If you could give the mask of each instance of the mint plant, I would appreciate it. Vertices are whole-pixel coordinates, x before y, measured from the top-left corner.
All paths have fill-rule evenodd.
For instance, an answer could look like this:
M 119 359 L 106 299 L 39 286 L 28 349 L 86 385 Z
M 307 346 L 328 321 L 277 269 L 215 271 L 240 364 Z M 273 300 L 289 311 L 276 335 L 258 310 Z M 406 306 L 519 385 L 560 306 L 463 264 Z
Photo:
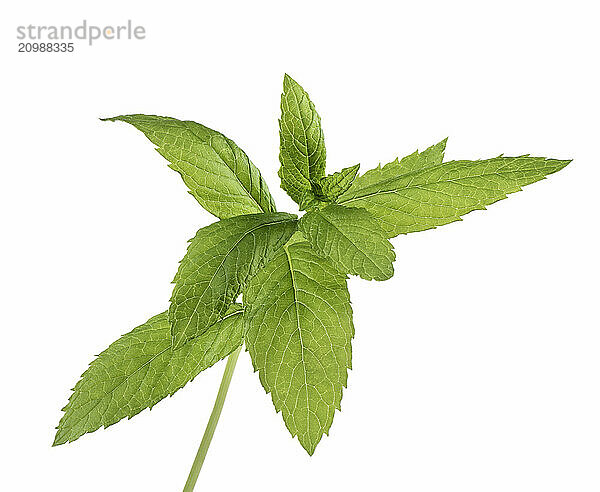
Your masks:
M 260 171 L 231 139 L 196 122 L 139 114 L 113 117 L 106 120 L 127 122 L 145 134 L 181 178 L 200 205 L 221 220 L 198 230 L 176 272 L 169 308 L 115 341 L 93 361 L 76 384 L 57 429 L 54 446 L 74 441 L 83 435 L 132 417 L 171 395 L 221 359 L 228 358 L 219 393 L 184 491 L 192 491 L 217 423 L 240 349 L 245 345 L 262 384 L 292 435 L 311 456 L 324 434 L 328 433 L 340 404 L 351 363 L 351 343 L 354 333 L 347 275 L 381 281 L 392 278 L 395 255 L 390 237 L 430 229 L 459 220 L 468 212 L 479 210 L 565 167 L 571 161 L 525 156 L 443 162 L 446 141 L 358 175 L 358 164 L 326 176 L 326 151 L 320 117 L 305 90 L 286 74 L 281 101 L 280 138 L 281 186 L 305 213 L 301 217 L 278 211 Z

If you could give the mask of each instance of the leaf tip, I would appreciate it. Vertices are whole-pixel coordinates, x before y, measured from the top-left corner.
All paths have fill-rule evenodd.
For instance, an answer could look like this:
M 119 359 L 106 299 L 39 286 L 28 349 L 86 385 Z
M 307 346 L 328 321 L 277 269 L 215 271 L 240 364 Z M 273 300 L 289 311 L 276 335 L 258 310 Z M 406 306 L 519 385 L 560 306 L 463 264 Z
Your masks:
M 574 161 L 572 160 L 574 159 L 568 159 L 566 160 L 556 160 L 557 167 L 557 171 L 564 169 L 567 166 Z
M 285 92 L 290 89 L 299 89 L 303 91 L 303 90 L 299 83 L 287 73 L 285 73 L 283 82 L 284 92 Z
M 302 447 L 307 453 L 311 458 L 314 454 L 316 450 L 316 448 L 320 440 L 320 437 L 316 442 L 312 442 L 309 438 L 309 440 L 301 439 L 301 436 L 298 434 L 297 436 L 298 440 Z
M 61 429 L 57 426 L 57 431 L 53 441 L 51 447 L 56 447 L 60 445 L 64 444 L 68 441 L 61 434 Z

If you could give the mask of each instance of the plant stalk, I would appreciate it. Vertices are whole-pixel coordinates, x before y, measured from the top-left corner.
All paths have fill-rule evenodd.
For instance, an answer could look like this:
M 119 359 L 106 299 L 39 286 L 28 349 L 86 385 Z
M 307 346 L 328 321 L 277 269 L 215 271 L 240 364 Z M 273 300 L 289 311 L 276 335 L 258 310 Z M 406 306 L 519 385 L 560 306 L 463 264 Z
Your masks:
M 242 347 L 241 346 L 229 355 L 212 412 L 209 419 L 201 442 L 193 463 L 186 483 L 183 492 L 192 492 L 196 483 L 207 453 L 217 425 L 230 384 L 237 360 Z

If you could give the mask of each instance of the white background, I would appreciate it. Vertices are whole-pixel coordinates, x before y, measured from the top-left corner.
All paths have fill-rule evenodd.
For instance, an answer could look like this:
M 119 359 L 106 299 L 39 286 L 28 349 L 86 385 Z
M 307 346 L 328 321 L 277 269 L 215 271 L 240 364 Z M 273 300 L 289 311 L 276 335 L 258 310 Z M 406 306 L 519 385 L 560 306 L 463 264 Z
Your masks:
M 2 177 L 0 181 L 2 344 L 2 466 L 0 489 L 14 491 L 176 491 L 182 488 L 209 414 L 224 366 L 222 362 L 153 410 L 55 449 L 49 446 L 71 388 L 90 360 L 116 338 L 167 307 L 173 273 L 191 235 L 214 219 L 201 209 L 143 135 L 123 124 L 101 123 L 97 117 L 140 112 L 197 120 L 234 138 L 262 171 L 281 210 L 297 210 L 278 185 L 278 118 L 282 75 L 287 71 L 309 91 L 323 119 L 330 172 L 358 162 L 366 169 L 449 137 L 447 159 L 530 154 L 575 159 L 565 170 L 459 222 L 435 230 L 396 238 L 396 277 L 385 283 L 350 280 L 355 315 L 354 368 L 329 437 L 325 437 L 312 458 L 290 437 L 252 370 L 247 352 L 241 356 L 217 432 L 199 480 L 198 490 L 319 491 L 323 490 L 474 491 L 600 491 L 600 334 L 597 309 L 598 287 L 599 72 L 596 1 L 569 1 L 271 2 L 200 2 L 103 1 L 91 6 L 79 2 L 18 1 L 2 17 Z M 77 43 L 74 54 L 17 54 L 16 25 L 80 24 L 83 18 L 94 24 L 119 24 L 131 19 L 147 29 L 145 41 Z

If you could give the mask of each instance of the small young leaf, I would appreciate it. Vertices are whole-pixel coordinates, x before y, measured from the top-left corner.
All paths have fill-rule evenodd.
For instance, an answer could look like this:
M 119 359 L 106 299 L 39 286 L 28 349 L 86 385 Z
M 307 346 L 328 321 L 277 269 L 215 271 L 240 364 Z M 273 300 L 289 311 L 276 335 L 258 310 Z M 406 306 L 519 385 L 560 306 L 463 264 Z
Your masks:
M 181 121 L 173 118 L 138 114 L 113 117 L 104 120 L 127 122 L 145 134 L 148 139 L 157 146 L 157 151 L 170 162 L 169 166 L 180 174 L 191 193 L 206 210 L 221 219 L 245 214 L 276 211 L 274 201 L 260 172 L 252 163 L 247 156 L 233 141 L 216 131 L 191 121 Z
M 115 341 L 92 362 L 76 385 L 67 405 L 63 408 L 64 414 L 60 421 L 54 442 L 55 446 L 78 439 L 82 435 L 114 424 L 126 417 L 131 418 L 147 408 L 151 408 L 162 399 L 173 394 L 203 371 L 228 355 L 242 343 L 243 338 L 242 307 L 236 304 L 230 307 L 225 316 L 201 335 L 179 350 L 174 351 L 171 344 L 171 334 L 166 312 L 157 315 Z
M 324 177 L 311 184 L 312 188 L 304 193 L 299 204 L 299 210 L 309 210 L 323 207 L 330 203 L 335 202 L 339 196 L 349 188 L 356 177 L 360 164 L 344 169 L 343 170 Z
M 222 316 L 239 295 L 249 279 L 282 247 L 297 229 L 297 219 L 295 215 L 282 213 L 244 215 L 225 219 L 200 229 L 190 242 L 186 255 L 182 260 L 174 280 L 175 285 L 169 309 L 169 321 L 172 325 L 173 343 L 177 349 L 189 340 L 200 335 Z
M 318 197 L 330 202 L 334 201 L 351 186 L 359 170 L 360 164 L 342 169 L 342 171 L 328 175 L 319 180 L 317 184 L 313 184 L 313 188 L 317 188 L 318 191 L 315 193 Z
M 367 280 L 387 280 L 393 276 L 393 262 L 395 258 L 393 247 L 372 215 L 364 209 L 347 207 L 331 204 L 321 209 L 308 212 L 299 220 L 299 228 L 316 251 L 329 258 L 340 272 L 359 276 Z
M 328 203 L 324 201 L 319 199 L 318 199 L 312 189 L 306 191 L 298 204 L 299 208 L 301 211 L 313 209 L 323 207 Z
M 250 282 L 244 294 L 246 337 L 246 345 L 250 353 L 255 370 L 259 371 L 260 380 L 267 393 L 271 394 L 276 411 L 282 411 L 284 421 L 292 436 L 297 436 L 304 449 L 312 456 L 323 434 L 329 431 L 336 409 L 340 409 L 343 388 L 347 383 L 347 369 L 351 368 L 351 340 L 354 334 L 352 313 L 345 275 L 338 272 L 330 261 L 318 255 L 305 240 L 300 240 L 297 233 L 292 239 Z
M 302 200 L 306 192 L 312 189 L 311 184 L 324 176 L 326 153 L 320 118 L 308 95 L 301 86 L 289 76 L 285 74 L 281 99 L 280 140 L 280 158 L 281 166 L 279 172 L 282 187 L 295 202 L 299 204 Z
M 388 237 L 429 229 L 459 220 L 461 216 L 474 210 L 483 210 L 488 205 L 505 198 L 508 194 L 520 191 L 521 187 L 541 180 L 565 167 L 570 161 L 527 156 L 513 157 L 499 157 L 485 160 L 471 161 L 465 160 L 434 164 L 439 158 L 439 153 L 434 157 L 426 152 L 413 154 L 399 162 L 395 161 L 369 171 L 356 179 L 350 188 L 338 198 L 338 203 L 347 206 L 365 208 L 375 217 Z

